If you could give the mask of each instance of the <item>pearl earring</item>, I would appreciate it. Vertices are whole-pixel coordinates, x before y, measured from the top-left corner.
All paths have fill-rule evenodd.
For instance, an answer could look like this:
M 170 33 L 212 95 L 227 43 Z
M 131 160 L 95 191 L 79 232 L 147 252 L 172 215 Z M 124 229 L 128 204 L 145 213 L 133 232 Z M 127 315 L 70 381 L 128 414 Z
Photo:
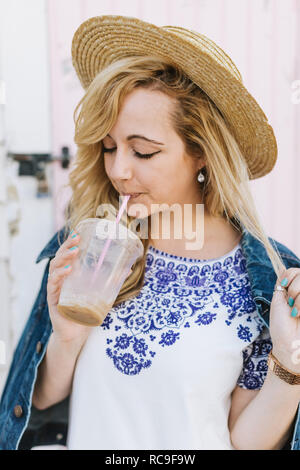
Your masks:
M 205 177 L 201 171 L 200 171 L 198 175 L 197 179 L 200 183 L 204 182 L 205 178 Z

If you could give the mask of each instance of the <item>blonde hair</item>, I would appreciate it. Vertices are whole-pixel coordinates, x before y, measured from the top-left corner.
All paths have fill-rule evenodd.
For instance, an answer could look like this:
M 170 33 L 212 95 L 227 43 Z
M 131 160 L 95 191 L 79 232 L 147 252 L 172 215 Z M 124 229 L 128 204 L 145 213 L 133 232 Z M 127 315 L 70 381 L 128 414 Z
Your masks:
M 187 154 L 194 158 L 204 158 L 205 166 L 202 170 L 205 175 L 205 183 L 198 188 L 202 191 L 202 200 L 211 216 L 224 217 L 236 228 L 241 229 L 240 221 L 247 230 L 263 244 L 271 261 L 277 276 L 285 267 L 278 252 L 272 246 L 260 222 L 250 190 L 249 184 L 250 174 L 247 164 L 221 112 L 203 90 L 193 83 L 178 66 L 171 61 L 153 56 L 143 57 L 132 56 L 118 60 L 100 72 L 94 79 L 74 110 L 75 135 L 74 140 L 78 148 L 76 157 L 72 163 L 68 186 L 72 187 L 72 195 L 65 212 L 67 230 L 74 228 L 83 219 L 97 216 L 98 205 L 109 204 L 118 210 L 119 202 L 119 195 L 112 185 L 105 171 L 102 140 L 114 125 L 126 95 L 138 87 L 160 91 L 172 98 L 174 103 L 170 113 L 170 118 L 174 129 L 182 140 Z M 136 295 L 144 284 L 146 256 L 149 238 L 141 239 L 144 246 L 144 256 L 133 267 L 133 272 L 124 283 L 114 305 L 118 304 Z M 134 219 L 128 215 L 129 224 Z

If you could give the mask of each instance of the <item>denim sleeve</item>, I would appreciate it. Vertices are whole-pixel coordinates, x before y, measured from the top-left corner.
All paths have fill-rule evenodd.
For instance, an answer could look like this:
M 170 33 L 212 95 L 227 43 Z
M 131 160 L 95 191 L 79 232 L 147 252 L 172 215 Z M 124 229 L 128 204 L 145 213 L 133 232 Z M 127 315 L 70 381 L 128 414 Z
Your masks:
M 269 331 L 266 327 L 264 327 L 258 337 L 242 351 L 243 357 L 243 367 L 237 382 L 237 385 L 244 389 L 259 390 L 262 386 L 266 377 L 268 368 L 267 363 L 268 355 L 272 348 L 272 343 Z

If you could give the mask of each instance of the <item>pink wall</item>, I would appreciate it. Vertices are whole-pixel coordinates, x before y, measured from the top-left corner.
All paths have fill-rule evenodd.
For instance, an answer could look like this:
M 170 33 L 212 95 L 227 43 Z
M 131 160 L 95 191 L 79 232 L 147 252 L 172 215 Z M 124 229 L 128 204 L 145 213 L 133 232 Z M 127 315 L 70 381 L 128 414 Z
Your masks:
M 72 116 L 75 107 L 83 93 L 71 62 L 71 43 L 73 35 L 78 26 L 87 18 L 105 14 L 115 14 L 133 16 L 159 25 L 177 25 L 196 30 L 208 36 L 224 49 L 231 57 L 241 72 L 245 85 L 261 106 L 274 129 L 277 138 L 279 153 L 276 165 L 271 174 L 250 183 L 261 219 L 265 226 L 268 235 L 285 244 L 300 256 L 300 163 L 299 159 L 300 105 L 291 95 L 296 92 L 292 87 L 293 82 L 300 79 L 300 1 L 293 0 L 130 0 L 48 0 L 51 67 L 51 91 L 53 152 L 58 153 L 63 145 L 69 145 L 75 154 L 76 149 L 73 140 L 74 129 Z M 68 191 L 61 192 L 61 186 L 67 181 L 68 173 L 55 164 L 54 170 L 55 212 L 55 230 L 63 225 L 62 210 L 70 194 Z

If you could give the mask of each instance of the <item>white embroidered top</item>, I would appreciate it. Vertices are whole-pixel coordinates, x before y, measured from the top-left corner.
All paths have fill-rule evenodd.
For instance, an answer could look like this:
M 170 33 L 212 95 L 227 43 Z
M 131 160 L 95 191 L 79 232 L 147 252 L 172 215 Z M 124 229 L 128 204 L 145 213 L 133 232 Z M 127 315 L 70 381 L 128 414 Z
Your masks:
M 239 243 L 232 251 L 215 260 L 196 260 L 173 255 L 148 247 L 144 285 L 138 295 L 112 308 L 102 325 L 93 329 L 79 357 L 74 375 L 69 414 L 68 449 L 145 450 L 212 449 L 233 449 L 227 424 L 231 403 L 231 394 L 236 385 L 248 389 L 261 389 L 267 370 L 267 356 L 272 347 L 268 330 L 259 316 L 251 295 L 250 284 L 245 265 L 245 259 Z

